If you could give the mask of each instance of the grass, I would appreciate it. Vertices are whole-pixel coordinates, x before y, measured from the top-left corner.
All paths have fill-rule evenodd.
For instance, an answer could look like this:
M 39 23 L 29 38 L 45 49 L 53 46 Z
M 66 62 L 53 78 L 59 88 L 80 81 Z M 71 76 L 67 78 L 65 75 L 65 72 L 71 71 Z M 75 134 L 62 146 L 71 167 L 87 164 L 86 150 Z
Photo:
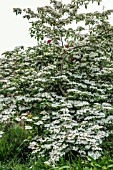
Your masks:
M 31 170 L 29 169 L 34 170 L 65 170 L 63 169 L 68 170 L 113 170 L 113 158 L 110 158 L 109 155 L 105 155 L 107 156 L 104 156 L 100 159 L 97 161 L 96 161 L 91 158 L 89 158 L 89 161 L 84 161 L 80 158 L 76 159 L 78 160 L 73 160 L 73 162 L 71 163 L 68 161 L 63 160 L 65 159 L 59 160 L 61 161 L 54 166 L 56 167 L 51 167 L 47 165 L 44 165 L 44 163 L 37 160 L 33 161 L 32 159 L 29 159 L 28 162 L 21 163 L 17 160 L 12 160 L 9 162 L 3 162 L 5 163 L 0 162 L 0 170 Z

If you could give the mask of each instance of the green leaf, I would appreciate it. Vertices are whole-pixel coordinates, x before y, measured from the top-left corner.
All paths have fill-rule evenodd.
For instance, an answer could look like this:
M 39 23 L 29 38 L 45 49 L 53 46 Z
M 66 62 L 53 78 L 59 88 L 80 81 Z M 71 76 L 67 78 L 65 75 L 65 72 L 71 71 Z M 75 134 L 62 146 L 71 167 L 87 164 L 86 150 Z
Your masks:
M 103 167 L 102 166 L 96 163 L 96 164 L 93 165 L 97 167 L 99 168 Z
M 113 163 L 113 159 L 112 161 L 110 158 L 109 163 Z
M 63 166 L 58 169 L 60 170 L 70 168 L 70 166 Z
M 91 170 L 91 168 L 87 167 L 86 167 L 82 170 Z
M 89 159 L 94 163 L 96 163 L 95 159 L 94 159 L 90 156 L 86 157 Z
M 107 168 L 108 167 L 104 166 L 103 165 L 102 170 L 107 170 Z
M 113 167 L 113 163 L 112 165 L 108 165 L 107 168 L 112 168 Z

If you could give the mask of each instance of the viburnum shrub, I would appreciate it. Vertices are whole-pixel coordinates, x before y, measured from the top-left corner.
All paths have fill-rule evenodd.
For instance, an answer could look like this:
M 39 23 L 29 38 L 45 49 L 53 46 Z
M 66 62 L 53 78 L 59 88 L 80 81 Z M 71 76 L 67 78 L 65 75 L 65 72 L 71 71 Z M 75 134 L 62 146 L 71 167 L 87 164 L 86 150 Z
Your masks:
M 82 156 L 86 156 L 88 155 L 96 159 L 102 154 L 102 143 L 103 139 L 112 133 L 113 113 L 112 103 L 113 91 L 113 26 L 109 24 L 108 17 L 113 11 L 113 10 L 108 10 L 101 13 L 97 11 L 93 13 L 77 13 L 80 6 L 85 5 L 85 9 L 91 1 L 101 3 L 101 0 L 72 0 L 70 4 L 64 4 L 60 1 L 50 0 L 51 6 L 38 7 L 36 12 L 34 12 L 29 8 L 22 11 L 26 13 L 23 17 L 31 20 L 30 36 L 37 39 L 38 46 L 30 47 L 24 50 L 24 46 L 17 47 L 12 51 L 5 52 L 3 57 L 0 62 L 0 98 L 1 124 L 5 124 L 16 121 L 27 130 L 31 131 L 31 135 L 29 138 L 29 148 L 31 148 L 33 153 L 37 154 L 40 157 L 48 158 L 46 163 L 53 164 L 70 151 L 75 151 Z M 89 31 L 83 33 L 85 27 L 78 26 L 74 31 L 72 28 L 66 28 L 65 26 L 71 23 L 75 20 L 78 25 L 80 21 L 84 21 L 86 27 L 89 26 Z M 22 13 L 21 8 L 15 8 L 14 11 L 18 14 Z M 66 46 L 64 42 L 68 43 Z

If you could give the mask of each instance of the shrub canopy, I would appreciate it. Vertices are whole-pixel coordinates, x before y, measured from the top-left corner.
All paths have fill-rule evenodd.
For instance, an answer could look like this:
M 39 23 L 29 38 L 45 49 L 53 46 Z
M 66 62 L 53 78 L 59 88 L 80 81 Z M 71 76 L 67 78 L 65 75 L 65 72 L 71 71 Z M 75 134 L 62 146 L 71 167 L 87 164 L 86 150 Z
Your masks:
M 113 11 L 113 10 L 108 10 L 101 13 L 97 11 L 93 13 L 78 13 L 78 10 L 81 5 L 85 5 L 85 8 L 91 2 L 96 2 L 100 3 L 102 1 L 90 0 L 72 0 L 70 4 L 64 4 L 60 1 L 50 0 L 51 6 L 38 7 L 36 13 L 29 8 L 23 10 L 16 8 L 13 10 L 18 14 L 25 12 L 23 17 L 29 19 L 31 22 L 30 35 L 36 38 L 38 45 L 33 47 L 29 47 L 25 50 L 23 46 L 17 47 L 12 51 L 4 52 L 4 57 L 0 61 L 0 107 L 1 117 L 0 122 L 3 124 L 12 121 L 24 122 L 25 130 L 32 130 L 32 138 L 28 140 L 30 143 L 29 147 L 33 149 L 33 153 L 38 153 L 39 157 L 47 157 L 48 162 L 52 164 L 68 152 L 73 150 L 84 156 L 88 155 L 94 157 L 95 160 L 102 154 L 102 150 L 101 146 L 103 138 L 108 136 L 112 132 L 113 116 L 112 100 L 113 98 L 113 27 L 108 21 L 108 17 Z M 78 26 L 74 31 L 72 28 L 66 28 L 65 26 L 71 23 L 75 20 L 77 24 L 83 20 L 85 24 L 85 27 Z M 85 30 L 86 26 L 89 26 L 89 30 L 86 34 Z M 64 40 L 67 44 L 65 45 Z

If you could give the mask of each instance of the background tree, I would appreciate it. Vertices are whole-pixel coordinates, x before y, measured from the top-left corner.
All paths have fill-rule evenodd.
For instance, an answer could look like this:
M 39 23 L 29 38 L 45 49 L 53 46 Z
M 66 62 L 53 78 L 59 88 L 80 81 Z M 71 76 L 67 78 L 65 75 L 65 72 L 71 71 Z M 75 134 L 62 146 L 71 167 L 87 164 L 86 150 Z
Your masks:
M 64 155 L 70 151 L 74 151 L 83 156 L 91 156 L 97 159 L 102 153 L 102 140 L 112 132 L 113 114 L 111 98 L 113 94 L 113 59 L 112 55 L 113 51 L 113 40 L 112 36 L 113 28 L 108 21 L 108 17 L 113 11 L 113 10 L 108 10 L 101 13 L 97 12 L 91 13 L 78 13 L 78 10 L 81 5 L 85 5 L 86 9 L 89 2 L 97 2 L 94 0 L 85 1 L 87 0 L 78 1 L 72 0 L 70 4 L 66 5 L 60 1 L 50 0 L 51 6 L 42 7 L 38 7 L 36 13 L 29 8 L 22 11 L 25 12 L 24 18 L 31 20 L 30 36 L 37 38 L 38 45 L 34 47 L 29 47 L 25 51 L 23 46 L 17 47 L 12 51 L 5 52 L 4 57 L 1 61 L 0 67 L 1 77 L 0 88 L 1 123 L 6 123 L 9 121 L 24 121 L 25 130 L 32 129 L 32 136 L 29 147 L 33 150 L 33 153 L 38 153 L 39 157 L 47 157 L 48 162 L 52 164 Z M 74 20 L 78 23 L 83 20 L 86 26 L 90 26 L 89 32 L 83 34 L 84 27 L 78 27 L 74 30 L 71 28 L 66 28 L 65 25 L 71 24 Z M 15 14 L 21 14 L 22 10 L 18 8 L 14 9 Z M 64 40 L 68 43 L 65 47 Z M 48 37 L 48 41 L 44 40 Z M 98 0 L 99 4 L 102 1 Z

